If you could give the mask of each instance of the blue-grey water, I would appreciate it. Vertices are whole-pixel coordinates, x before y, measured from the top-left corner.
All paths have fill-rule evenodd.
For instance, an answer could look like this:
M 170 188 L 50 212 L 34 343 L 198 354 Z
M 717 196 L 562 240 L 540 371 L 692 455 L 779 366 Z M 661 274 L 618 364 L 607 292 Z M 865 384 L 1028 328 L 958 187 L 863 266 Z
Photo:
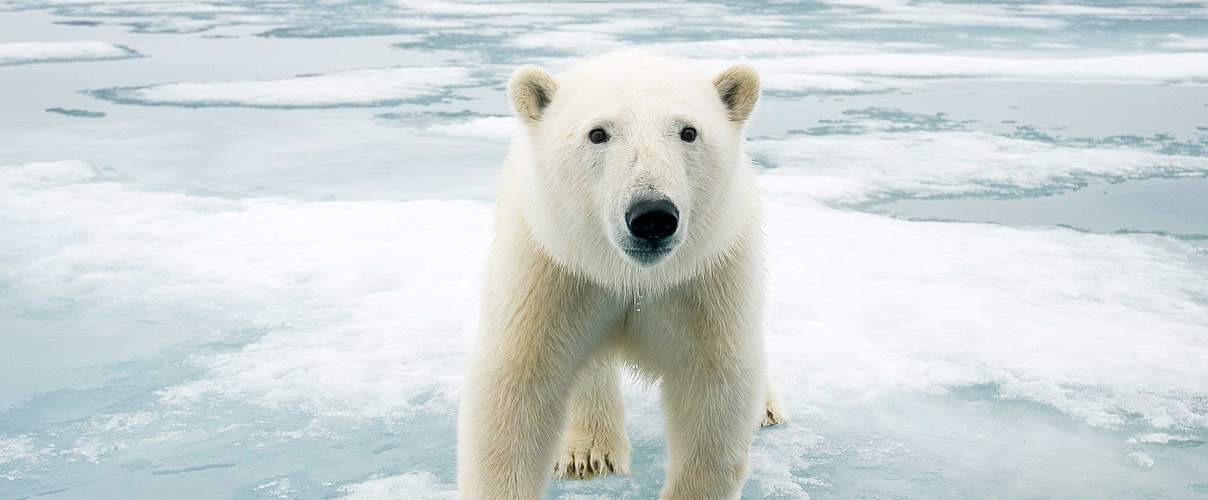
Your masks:
M 1200 2 L 945 2 L 824 0 L 801 3 L 486 3 L 434 1 L 180 1 L 17 0 L 0 3 L 0 498 L 455 498 L 455 426 L 461 366 L 476 329 L 477 281 L 488 238 L 495 175 L 515 127 L 503 89 L 512 68 L 529 62 L 561 70 L 577 58 L 633 46 L 695 60 L 708 69 L 745 61 L 760 70 L 766 92 L 746 135 L 768 204 L 770 365 L 793 421 L 756 434 L 745 498 L 1208 498 L 1208 106 L 1208 4 Z M 636 383 L 626 389 L 628 433 L 635 447 L 632 476 L 552 484 L 549 498 L 654 498 L 666 465 L 657 389 Z
M 1208 234 L 1208 177 L 1187 178 L 1157 178 L 1116 183 L 1095 183 L 1074 191 L 1046 196 L 995 199 L 963 198 L 914 200 L 904 199 L 882 204 L 876 208 L 898 217 L 998 223 L 1016 226 L 1066 226 L 1096 232 L 1161 232 L 1177 236 L 1201 238 Z

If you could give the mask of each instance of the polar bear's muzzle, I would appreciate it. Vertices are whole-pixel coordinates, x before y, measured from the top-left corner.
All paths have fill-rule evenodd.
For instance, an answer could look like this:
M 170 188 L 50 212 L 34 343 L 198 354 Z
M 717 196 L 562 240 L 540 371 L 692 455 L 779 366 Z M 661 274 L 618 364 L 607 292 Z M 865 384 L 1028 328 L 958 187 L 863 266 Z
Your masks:
M 641 200 L 635 203 L 627 210 L 626 217 L 627 226 L 632 236 L 650 243 L 658 243 L 675 233 L 678 225 L 679 211 L 671 201 L 664 198 Z
M 673 202 L 664 197 L 651 197 L 635 200 L 625 212 L 625 221 L 629 232 L 627 240 L 621 246 L 623 251 L 640 264 L 645 265 L 655 264 L 669 254 L 678 241 L 676 235 L 679 224 L 679 211 Z

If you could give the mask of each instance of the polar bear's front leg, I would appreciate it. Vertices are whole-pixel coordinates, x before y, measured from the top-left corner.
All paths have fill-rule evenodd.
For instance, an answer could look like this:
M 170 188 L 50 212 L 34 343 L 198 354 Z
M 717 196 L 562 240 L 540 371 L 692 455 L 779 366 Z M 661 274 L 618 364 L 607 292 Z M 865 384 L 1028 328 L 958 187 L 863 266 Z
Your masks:
M 623 401 L 621 391 L 621 373 L 611 353 L 599 353 L 583 371 L 572 391 L 570 417 L 566 432 L 564 452 L 555 466 L 555 476 L 562 479 L 587 479 L 610 474 L 628 474 L 630 463 L 630 445 L 624 429 Z
M 664 500 L 712 500 L 737 499 L 746 476 L 749 450 L 755 425 L 764 402 L 757 362 L 728 363 L 726 369 L 720 370 L 706 359 L 697 359 L 665 375 L 662 384 L 664 405 L 667 416 L 668 451 L 670 462 L 667 479 L 660 498 Z
M 570 384 L 567 372 L 572 367 L 566 356 L 551 349 L 540 349 L 522 357 L 499 354 L 500 345 L 486 347 L 467 376 L 466 392 L 462 400 L 458 441 L 459 466 L 458 479 L 461 498 L 467 500 L 533 500 L 543 496 L 558 436 L 565 419 Z
M 759 269 L 752 259 L 741 266 L 725 267 L 658 300 L 651 300 L 650 317 L 639 326 L 640 338 L 650 339 L 640 352 L 655 356 L 645 363 L 655 365 L 660 372 L 667 427 L 668 470 L 661 496 L 662 500 L 718 500 L 737 499 L 746 477 L 749 451 L 755 430 L 767 410 L 767 380 L 761 321 L 762 287 L 751 277 Z
M 503 261 L 517 265 L 497 268 L 488 274 L 477 345 L 468 365 L 459 418 L 458 443 L 458 479 L 461 498 L 469 500 L 533 500 L 542 497 L 554 464 L 559 435 L 566 421 L 570 391 L 579 373 L 605 335 L 610 322 L 608 301 L 598 289 L 569 277 L 550 262 L 532 255 Z

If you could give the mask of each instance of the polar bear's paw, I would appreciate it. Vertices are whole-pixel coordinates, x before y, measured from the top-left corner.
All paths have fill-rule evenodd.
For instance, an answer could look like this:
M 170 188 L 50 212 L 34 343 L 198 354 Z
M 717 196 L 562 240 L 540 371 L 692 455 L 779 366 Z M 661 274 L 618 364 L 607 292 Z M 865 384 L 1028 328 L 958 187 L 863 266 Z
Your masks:
M 590 479 L 611 474 L 628 475 L 630 466 L 630 444 L 624 434 L 595 434 L 584 431 L 570 431 L 564 450 L 554 468 L 554 476 L 559 479 Z
M 762 428 L 787 423 L 788 419 L 787 414 L 778 400 L 774 395 L 770 395 L 765 402 L 763 416 L 759 425 Z

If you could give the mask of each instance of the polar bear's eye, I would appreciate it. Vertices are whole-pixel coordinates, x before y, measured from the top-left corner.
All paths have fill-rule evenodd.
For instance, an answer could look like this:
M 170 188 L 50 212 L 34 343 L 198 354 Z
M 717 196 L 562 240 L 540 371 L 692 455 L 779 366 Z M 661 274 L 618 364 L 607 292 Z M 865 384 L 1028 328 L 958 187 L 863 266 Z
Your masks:
M 608 137 L 607 133 L 603 129 L 597 128 L 591 130 L 588 135 L 590 141 L 595 144 L 599 144 L 607 141 Z
M 692 127 L 686 127 L 681 130 L 680 135 L 681 140 L 691 143 L 696 139 L 697 133 L 696 129 Z

